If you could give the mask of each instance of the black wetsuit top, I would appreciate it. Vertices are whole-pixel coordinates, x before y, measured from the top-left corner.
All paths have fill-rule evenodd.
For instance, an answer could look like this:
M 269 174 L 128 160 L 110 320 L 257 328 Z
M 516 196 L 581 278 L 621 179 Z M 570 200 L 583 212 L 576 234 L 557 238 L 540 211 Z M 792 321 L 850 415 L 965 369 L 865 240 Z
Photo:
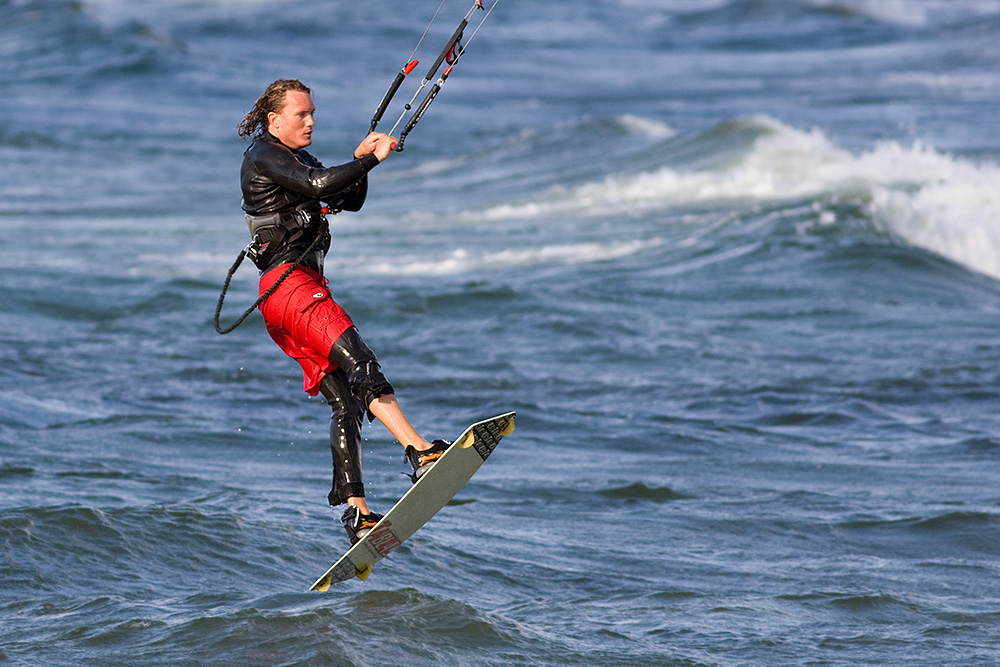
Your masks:
M 267 252 L 265 266 L 257 265 L 264 272 L 281 264 L 292 262 L 311 244 L 321 227 L 322 218 L 320 202 L 326 202 L 334 210 L 359 211 L 365 201 L 367 192 L 367 173 L 380 162 L 373 154 L 338 166 L 326 168 L 314 157 L 303 149 L 291 150 L 267 132 L 252 143 L 245 153 L 241 169 L 242 204 L 252 235 L 257 234 L 265 246 L 276 240 L 278 245 Z M 301 264 L 322 272 L 322 259 L 329 249 L 330 240 L 328 236 Z

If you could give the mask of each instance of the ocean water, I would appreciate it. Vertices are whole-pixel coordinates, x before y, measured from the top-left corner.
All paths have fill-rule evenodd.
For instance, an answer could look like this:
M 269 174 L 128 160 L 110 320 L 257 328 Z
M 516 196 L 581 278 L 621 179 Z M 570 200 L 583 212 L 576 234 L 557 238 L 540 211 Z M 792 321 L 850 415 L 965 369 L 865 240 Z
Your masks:
M 346 549 L 338 511 L 329 508 L 328 407 L 302 393 L 300 372 L 270 341 L 257 314 L 228 337 L 215 334 L 211 317 L 226 271 L 247 239 L 239 206 L 240 120 L 269 81 L 297 76 L 313 88 L 318 111 L 312 152 L 329 165 L 349 159 L 386 87 L 419 39 L 438 2 L 0 0 L 0 294 L 0 663 L 15 665 L 994 665 L 1000 663 L 1000 68 L 1000 0 L 500 0 L 402 152 L 374 170 L 365 209 L 336 217 L 326 275 L 376 353 L 414 424 L 429 437 L 454 437 L 472 420 L 514 409 L 519 425 L 454 501 L 371 574 L 318 595 L 305 589 Z M 365 429 L 365 471 L 370 504 L 384 511 L 408 488 L 400 448 L 378 423 Z M 379 128 L 387 129 L 469 4 L 448 1 L 416 56 L 422 61 Z M 255 297 L 256 272 L 245 265 L 233 280 L 222 319 L 233 320 Z

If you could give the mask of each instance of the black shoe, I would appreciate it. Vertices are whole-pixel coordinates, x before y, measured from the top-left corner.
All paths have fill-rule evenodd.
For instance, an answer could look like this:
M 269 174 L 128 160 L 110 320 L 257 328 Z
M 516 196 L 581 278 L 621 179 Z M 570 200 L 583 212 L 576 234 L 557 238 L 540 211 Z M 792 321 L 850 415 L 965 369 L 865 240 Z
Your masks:
M 404 459 L 409 462 L 413 469 L 413 474 L 409 476 L 412 482 L 416 483 L 447 450 L 452 444 L 452 442 L 441 440 L 436 440 L 432 442 L 432 447 L 423 451 L 416 450 L 411 446 L 406 447 Z
M 341 520 L 349 537 L 351 545 L 353 546 L 372 530 L 375 526 L 384 516 L 373 512 L 367 515 L 363 514 L 354 506 L 349 506 L 342 516 Z

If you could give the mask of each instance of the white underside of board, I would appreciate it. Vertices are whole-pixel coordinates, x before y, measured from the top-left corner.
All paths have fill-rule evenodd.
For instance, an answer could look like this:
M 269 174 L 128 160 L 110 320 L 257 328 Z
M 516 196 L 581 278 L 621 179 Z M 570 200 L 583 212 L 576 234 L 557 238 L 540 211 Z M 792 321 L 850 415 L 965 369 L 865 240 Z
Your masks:
M 446 452 L 408 491 L 390 510 L 379 523 L 312 585 L 310 590 L 326 591 L 332 584 L 355 577 L 366 580 L 372 566 L 399 546 L 444 507 L 469 480 L 490 455 L 503 436 L 513 432 L 515 412 L 510 412 L 470 425 Z

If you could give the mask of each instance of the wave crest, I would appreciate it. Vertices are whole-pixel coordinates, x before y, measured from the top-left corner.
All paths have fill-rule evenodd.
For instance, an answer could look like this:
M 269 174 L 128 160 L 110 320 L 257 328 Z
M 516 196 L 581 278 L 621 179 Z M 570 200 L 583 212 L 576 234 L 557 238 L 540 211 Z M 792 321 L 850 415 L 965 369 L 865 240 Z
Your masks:
M 618 217 L 693 206 L 731 209 L 734 203 L 814 200 L 822 204 L 852 202 L 860 205 L 875 225 L 900 241 L 929 250 L 981 273 L 1000 279 L 1000 194 L 994 185 L 1000 180 L 1000 165 L 993 162 L 978 163 L 938 151 L 919 142 L 907 146 L 894 141 L 881 142 L 860 154 L 836 146 L 820 129 L 799 130 L 762 115 L 722 124 L 696 137 L 678 137 L 665 145 L 663 166 L 634 174 L 612 176 L 601 181 L 551 188 L 531 201 L 494 207 L 484 212 L 485 219 L 547 219 L 555 217 Z M 702 147 L 698 168 L 685 167 L 693 150 Z M 826 216 L 822 222 L 836 223 L 835 217 Z

